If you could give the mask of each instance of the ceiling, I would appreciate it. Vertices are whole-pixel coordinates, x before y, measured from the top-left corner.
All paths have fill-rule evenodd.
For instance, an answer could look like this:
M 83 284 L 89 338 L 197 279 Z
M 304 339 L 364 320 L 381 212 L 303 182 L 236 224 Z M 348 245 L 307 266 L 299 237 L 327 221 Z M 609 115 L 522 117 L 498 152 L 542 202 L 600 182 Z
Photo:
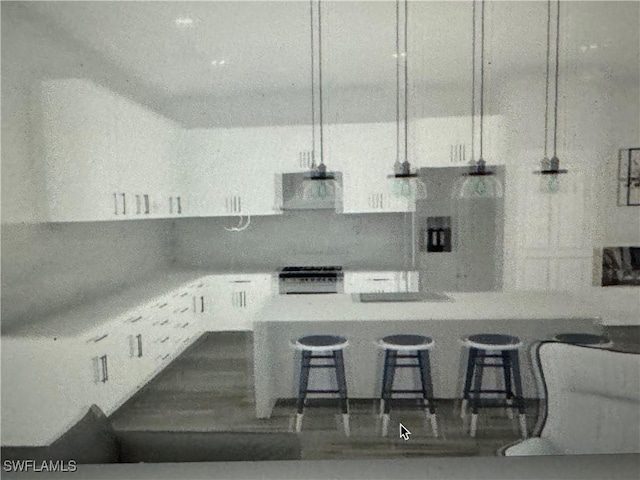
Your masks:
M 310 44 L 309 3 L 305 1 L 180 1 L 158 2 L 122 1 L 118 2 L 27 2 L 27 7 L 41 18 L 118 64 L 144 84 L 173 96 L 196 95 L 233 96 L 245 91 L 262 92 L 310 88 Z M 395 1 L 324 1 L 322 5 L 323 83 L 340 86 L 395 82 Z M 636 76 L 640 70 L 639 2 L 602 1 L 562 2 L 561 57 L 564 67 L 574 71 L 593 70 Z M 466 1 L 411 1 L 409 7 L 409 73 L 411 82 L 443 83 L 467 79 L 470 74 L 471 48 L 471 3 Z M 500 76 L 525 71 L 544 72 L 547 2 L 503 1 L 486 3 L 486 39 L 487 75 Z

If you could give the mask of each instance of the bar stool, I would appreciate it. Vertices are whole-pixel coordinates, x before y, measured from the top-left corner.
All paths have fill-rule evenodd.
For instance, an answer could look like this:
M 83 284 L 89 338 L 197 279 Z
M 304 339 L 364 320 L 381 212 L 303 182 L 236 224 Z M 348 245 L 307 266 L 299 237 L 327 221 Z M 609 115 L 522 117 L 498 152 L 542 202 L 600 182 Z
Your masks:
M 339 394 L 345 434 L 350 435 L 348 399 L 343 354 L 343 349 L 349 344 L 344 337 L 328 335 L 314 335 L 300 338 L 295 344 L 296 349 L 301 350 L 301 366 L 299 384 L 299 392 L 297 402 L 296 432 L 301 432 L 302 422 L 307 394 L 312 393 L 328 393 Z M 316 368 L 333 368 L 335 371 L 338 390 L 313 390 L 308 388 L 310 370 Z M 333 363 L 326 363 L 326 360 L 333 360 Z M 315 361 L 320 359 L 320 363 Z
M 472 413 L 470 428 L 470 436 L 475 437 L 477 426 L 478 408 L 502 408 L 506 406 L 509 417 L 513 418 L 510 409 L 517 408 L 519 413 L 519 421 L 521 434 L 523 438 L 527 437 L 525 409 L 520 372 L 518 350 L 523 345 L 518 337 L 501 334 L 478 334 L 467 337 L 464 343 L 469 349 L 467 366 L 461 410 L 461 417 L 465 417 L 468 403 L 470 400 Z M 484 367 L 502 368 L 505 386 L 504 390 L 496 389 L 481 389 Z M 505 394 L 507 403 L 494 399 L 481 399 L 482 393 Z M 487 358 L 495 358 L 497 362 L 486 363 Z
M 586 346 L 604 348 L 609 348 L 613 346 L 613 342 L 608 338 L 602 335 L 583 333 L 562 333 L 554 336 L 552 340 L 559 342 L 582 346 Z
M 385 354 L 381 394 L 380 414 L 382 418 L 382 436 L 387 436 L 390 417 L 391 402 L 393 393 L 411 394 L 416 393 L 422 394 L 426 414 L 430 422 L 434 437 L 438 436 L 437 420 L 433 396 L 429 351 L 435 343 L 430 337 L 415 335 L 392 335 L 385 337 L 379 341 L 379 346 L 384 349 Z M 395 372 L 396 368 L 418 368 L 420 372 L 421 389 L 417 390 L 411 390 L 393 389 Z M 397 359 L 416 359 L 416 362 L 397 363 Z

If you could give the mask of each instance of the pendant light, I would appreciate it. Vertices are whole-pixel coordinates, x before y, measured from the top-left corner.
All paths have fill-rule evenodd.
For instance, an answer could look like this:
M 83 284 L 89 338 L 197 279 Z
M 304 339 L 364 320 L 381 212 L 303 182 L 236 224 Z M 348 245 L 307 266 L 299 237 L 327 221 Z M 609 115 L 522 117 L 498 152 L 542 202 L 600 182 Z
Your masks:
M 338 198 L 341 193 L 340 183 L 336 179 L 336 173 L 327 171 L 323 155 L 323 130 L 322 67 L 322 57 L 321 6 L 321 0 L 310 0 L 311 51 L 311 96 L 312 146 L 310 171 L 305 174 L 299 194 L 305 201 L 330 198 Z M 316 33 L 314 26 L 314 6 L 317 2 L 317 53 L 315 49 L 316 42 L 314 40 Z M 320 163 L 316 164 L 316 157 L 319 156 Z M 317 83 L 316 87 L 316 60 L 317 64 Z M 316 122 L 316 113 L 318 117 L 318 122 Z M 319 92 L 316 97 L 316 88 Z
M 404 51 L 399 50 L 401 42 L 400 17 L 400 0 L 396 0 L 396 51 L 395 55 L 396 61 L 396 158 L 394 165 L 394 174 L 387 176 L 392 179 L 392 193 L 398 197 L 406 197 L 412 200 L 427 199 L 427 188 L 417 173 L 411 171 L 411 166 L 408 160 L 408 67 L 407 59 L 408 55 L 407 49 L 408 13 L 407 0 L 403 0 L 404 12 L 404 24 L 403 35 Z M 401 102 L 400 97 L 402 91 L 404 104 L 403 118 L 401 122 Z M 401 59 L 403 64 L 403 73 L 404 81 L 402 90 L 401 88 Z
M 560 15 L 560 0 L 556 0 L 557 7 L 556 20 L 556 32 L 554 74 L 554 103 L 553 136 L 553 155 L 550 160 L 547 155 L 548 137 L 549 86 L 550 80 L 550 57 L 551 35 L 551 0 L 547 1 L 547 33 L 546 68 L 545 105 L 544 150 L 544 157 L 541 161 L 541 170 L 533 173 L 541 174 L 541 191 L 548 193 L 554 193 L 560 191 L 560 174 L 568 173 L 566 169 L 560 169 L 560 163 L 557 153 L 557 130 L 558 96 L 559 60 L 559 37 Z
M 457 193 L 458 197 L 463 199 L 474 198 L 497 198 L 502 197 L 503 193 L 502 185 L 493 172 L 486 167 L 486 163 L 483 157 L 484 115 L 484 47 L 485 1 L 481 0 L 480 62 L 480 96 L 479 107 L 480 111 L 479 126 L 479 159 L 471 167 L 469 172 L 465 174 Z M 476 72 L 476 16 L 476 4 L 480 0 L 473 0 L 472 39 L 472 75 L 471 136 L 471 161 L 474 162 L 475 156 L 474 146 L 475 142 L 476 90 L 475 80 Z

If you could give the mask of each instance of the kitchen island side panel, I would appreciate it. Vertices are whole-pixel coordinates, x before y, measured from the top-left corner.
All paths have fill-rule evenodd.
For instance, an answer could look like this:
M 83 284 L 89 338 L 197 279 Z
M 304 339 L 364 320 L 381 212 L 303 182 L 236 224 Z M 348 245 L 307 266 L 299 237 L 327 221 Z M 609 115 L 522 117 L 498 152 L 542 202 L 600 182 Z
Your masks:
M 412 334 L 425 335 L 434 339 L 435 344 L 431 351 L 431 364 L 435 398 L 448 399 L 461 398 L 467 350 L 462 341 L 465 336 L 480 333 L 502 333 L 519 336 L 523 343 L 520 354 L 524 398 L 542 398 L 543 394 L 532 366 L 532 348 L 538 341 L 551 339 L 555 334 L 566 332 L 581 332 L 601 334 L 603 329 L 598 320 L 587 318 L 549 318 L 513 321 L 503 320 L 436 320 L 316 321 L 256 322 L 254 334 L 255 349 L 254 368 L 256 387 L 256 413 L 259 418 L 268 418 L 278 398 L 293 398 L 297 396 L 299 366 L 299 353 L 292 346 L 292 342 L 305 335 L 328 334 L 345 336 L 350 342 L 344 353 L 349 398 L 379 398 L 384 353 L 376 344 L 381 337 L 394 334 Z M 398 377 L 394 388 L 416 388 L 410 385 L 415 377 L 405 375 Z M 501 379 L 493 372 L 486 372 L 485 382 L 501 385 Z M 332 386 L 325 383 L 312 388 L 328 388 Z M 321 382 L 326 382 L 326 377 L 321 377 Z

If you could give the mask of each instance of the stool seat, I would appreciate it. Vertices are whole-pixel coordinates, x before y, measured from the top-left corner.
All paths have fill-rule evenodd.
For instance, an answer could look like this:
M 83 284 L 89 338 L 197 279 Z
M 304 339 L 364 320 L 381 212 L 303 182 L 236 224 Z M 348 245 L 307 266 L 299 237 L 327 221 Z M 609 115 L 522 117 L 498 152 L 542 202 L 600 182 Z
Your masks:
M 510 350 L 516 350 L 523 345 L 518 337 L 504 334 L 475 334 L 466 338 L 465 343 L 466 346 L 487 351 L 490 350 L 497 350 L 501 351 Z
M 303 337 L 297 340 L 295 345 L 298 350 L 304 350 L 318 352 L 341 350 L 348 346 L 348 342 L 345 337 L 329 335 L 315 335 Z
M 434 345 L 434 341 L 429 337 L 418 335 L 411 335 L 407 334 L 405 335 L 399 334 L 401 335 L 393 335 L 382 338 L 379 343 L 382 348 L 399 351 L 409 351 L 428 350 Z
M 555 336 L 554 340 L 559 342 L 577 345 L 586 346 L 610 347 L 614 344 L 608 338 L 597 334 L 579 333 L 563 333 Z

